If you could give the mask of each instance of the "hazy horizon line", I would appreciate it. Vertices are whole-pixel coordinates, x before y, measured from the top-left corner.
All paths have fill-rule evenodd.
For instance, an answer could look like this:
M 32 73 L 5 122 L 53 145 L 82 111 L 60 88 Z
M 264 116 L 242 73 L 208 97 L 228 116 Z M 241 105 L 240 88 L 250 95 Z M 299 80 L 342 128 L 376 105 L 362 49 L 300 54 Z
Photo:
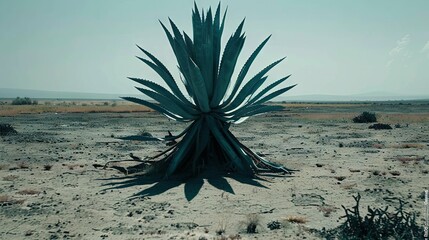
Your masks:
M 137 93 L 105 93 L 83 92 L 64 91 L 31 89 L 9 88 L 0 88 L 0 99 L 13 99 L 17 97 L 26 97 L 38 99 L 72 99 L 87 100 L 91 99 L 104 100 L 118 100 L 125 96 L 141 97 L 145 98 L 145 95 Z M 293 94 L 281 96 L 276 99 L 276 102 L 287 101 L 389 101 L 422 100 L 429 100 L 429 95 L 409 95 L 386 92 L 375 91 L 371 92 L 345 95 L 325 94 L 309 94 L 295 95 Z M 58 94 L 63 94 L 63 96 Z

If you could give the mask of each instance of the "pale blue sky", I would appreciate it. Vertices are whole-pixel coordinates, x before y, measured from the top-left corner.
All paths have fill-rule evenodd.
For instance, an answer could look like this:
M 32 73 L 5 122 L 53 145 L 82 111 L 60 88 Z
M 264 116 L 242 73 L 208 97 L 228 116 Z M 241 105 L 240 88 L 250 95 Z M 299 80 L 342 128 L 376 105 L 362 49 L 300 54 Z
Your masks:
M 277 59 L 287 55 L 287 60 L 269 74 L 271 82 L 292 73 L 289 83 L 297 83 L 298 87 L 285 94 L 290 95 L 322 94 L 343 95 L 376 92 L 385 92 L 412 95 L 428 94 L 429 86 L 429 0 L 400 1 L 390 0 L 335 1 L 331 0 L 296 1 L 276 0 L 267 1 L 245 0 L 222 1 L 222 10 L 229 6 L 224 37 L 229 37 L 242 18 L 246 17 L 245 29 L 247 38 L 240 60 L 240 66 L 263 39 L 271 33 L 272 38 L 254 65 L 252 74 Z M 131 76 L 157 80 L 157 76 L 134 56 L 144 56 L 134 45 L 138 44 L 153 53 L 177 76 L 177 70 L 170 46 L 157 19 L 167 23 L 167 18 L 171 17 L 181 29 L 191 34 L 191 11 L 194 0 L 127 0 L 123 1 L 109 0 L 0 0 L 0 88 L 17 88 L 43 90 L 128 94 L 138 93 L 133 87 L 135 83 L 125 78 Z M 216 7 L 218 0 L 199 0 L 199 8 Z

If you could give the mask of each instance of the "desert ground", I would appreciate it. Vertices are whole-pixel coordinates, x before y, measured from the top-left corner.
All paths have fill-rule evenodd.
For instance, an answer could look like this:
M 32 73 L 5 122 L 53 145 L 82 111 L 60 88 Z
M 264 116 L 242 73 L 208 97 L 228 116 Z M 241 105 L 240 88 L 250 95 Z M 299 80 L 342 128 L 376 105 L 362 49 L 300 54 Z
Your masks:
M 365 214 L 367 206 L 396 208 L 399 203 L 391 199 L 398 198 L 406 202 L 405 211 L 416 213 L 418 223 L 424 224 L 424 190 L 429 188 L 429 102 L 324 103 L 283 103 L 288 107 L 285 111 L 256 116 L 230 128 L 241 142 L 266 158 L 299 171 L 285 177 L 265 176 L 255 180 L 233 176 L 215 179 L 203 179 L 204 183 L 190 198 L 186 191 L 201 183 L 197 178 L 185 183 L 172 180 L 155 183 L 138 176 L 123 174 L 114 169 L 95 168 L 93 164 L 104 164 L 109 161 L 130 159 L 130 154 L 141 157 L 155 155 L 168 147 L 165 142 L 141 142 L 120 140 L 116 137 L 147 133 L 164 138 L 168 131 L 180 133 L 188 125 L 171 121 L 157 113 L 139 106 L 108 102 L 56 101 L 49 103 L 40 101 L 37 106 L 22 106 L 0 105 L 0 123 L 11 124 L 18 133 L 0 137 L 0 239 L 320 239 L 311 229 L 333 228 L 344 222 L 342 205 L 348 208 L 354 206 L 353 195 L 362 194 L 361 211 Z M 391 124 L 393 130 L 369 130 L 370 123 L 353 123 L 352 118 L 364 111 L 375 112 L 379 123 Z M 246 228 L 252 220 L 257 224 L 256 233 L 247 233 Z M 271 230 L 268 225 L 280 222 L 280 228 Z

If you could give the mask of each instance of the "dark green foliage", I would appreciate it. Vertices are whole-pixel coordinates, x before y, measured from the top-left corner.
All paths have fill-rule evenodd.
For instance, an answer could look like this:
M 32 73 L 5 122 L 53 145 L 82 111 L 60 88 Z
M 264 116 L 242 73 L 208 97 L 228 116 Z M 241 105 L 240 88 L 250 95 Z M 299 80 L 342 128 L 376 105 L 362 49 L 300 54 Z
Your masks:
M 353 118 L 353 122 L 356 123 L 370 123 L 377 122 L 377 119 L 375 113 L 365 112 L 363 112 L 363 113 Z
M 247 226 L 246 231 L 247 233 L 254 234 L 252 233 L 257 233 L 256 228 L 258 226 L 252 223 L 251 223 Z
M 251 55 L 239 72 L 236 79 L 232 78 L 240 53 L 245 41 L 245 36 L 243 32 L 244 19 L 228 40 L 221 56 L 221 40 L 226 16 L 220 18 L 220 3 L 215 12 L 210 9 L 206 12 L 200 13 L 196 4 L 192 14 L 193 32 L 193 38 L 182 32 L 170 19 L 171 31 L 161 23 L 176 58 L 185 92 L 181 91 L 169 70 L 154 56 L 143 48 L 138 47 L 148 58 L 137 57 L 158 74 L 169 88 L 165 88 L 150 80 L 135 78 L 129 78 L 142 85 L 138 90 L 155 101 L 150 101 L 129 97 L 123 97 L 127 100 L 144 105 L 157 111 L 174 120 L 182 122 L 190 122 L 189 126 L 181 133 L 175 136 L 170 134 L 162 139 L 148 136 L 130 136 L 121 139 L 149 141 L 147 140 L 164 140 L 170 143 L 171 147 L 163 153 L 149 159 L 151 166 L 145 173 L 161 174 L 167 177 L 176 174 L 196 175 L 206 170 L 215 168 L 224 172 L 238 172 L 244 175 L 252 176 L 259 173 L 290 173 L 291 170 L 266 160 L 241 144 L 229 130 L 231 123 L 239 123 L 252 116 L 272 111 L 281 111 L 283 106 L 264 104 L 295 86 L 286 87 L 273 91 L 275 87 L 284 82 L 289 76 L 280 79 L 265 87 L 262 87 L 267 78 L 266 74 L 285 58 L 278 60 L 263 69 L 259 73 L 245 81 L 249 68 L 267 42 L 269 37 L 264 40 Z M 227 89 L 232 89 L 231 95 L 227 93 Z
M 388 130 L 393 128 L 388 124 L 380 123 L 376 123 L 378 124 L 374 124 L 370 126 L 369 125 L 369 129 L 382 130 Z
M 403 210 L 404 202 L 398 198 L 399 206 L 394 212 L 388 212 L 388 207 L 374 209 L 368 206 L 368 214 L 365 216 L 361 216 L 359 209 L 359 202 L 361 198 L 360 194 L 353 197 L 357 204 L 349 210 L 343 206 L 342 207 L 345 211 L 346 217 L 346 221 L 336 228 L 328 230 L 323 230 L 318 233 L 326 239 L 357 240 L 363 240 L 361 239 L 374 240 L 401 239 L 421 239 L 423 235 L 423 227 L 416 224 L 416 217 L 414 213 L 408 213 Z
M 17 134 L 17 131 L 9 124 L 5 124 L 1 123 L 0 126 L 0 136 L 5 136 L 10 135 Z
M 270 230 L 280 229 L 282 226 L 280 222 L 278 221 L 272 221 L 268 223 L 267 226 Z
M 27 97 L 23 98 L 18 97 L 14 99 L 11 104 L 14 105 L 37 105 L 38 103 L 38 101 L 36 100 L 32 101 L 31 99 Z

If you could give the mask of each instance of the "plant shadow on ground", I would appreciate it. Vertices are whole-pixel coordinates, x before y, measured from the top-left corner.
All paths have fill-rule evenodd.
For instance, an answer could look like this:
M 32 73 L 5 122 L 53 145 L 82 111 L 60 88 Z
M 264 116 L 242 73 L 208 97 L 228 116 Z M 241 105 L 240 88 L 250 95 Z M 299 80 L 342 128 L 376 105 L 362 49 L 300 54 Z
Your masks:
M 135 198 L 155 196 L 163 193 L 169 190 L 184 184 L 184 193 L 187 200 L 190 201 L 196 197 L 205 183 L 205 181 L 217 189 L 233 194 L 236 194 L 227 179 L 231 179 L 240 183 L 268 189 L 268 188 L 260 182 L 270 182 L 268 180 L 258 176 L 250 177 L 231 174 L 233 173 L 227 174 L 206 173 L 193 177 L 184 179 L 179 177 L 168 179 L 164 179 L 157 177 L 153 177 L 141 175 L 127 175 L 120 177 L 116 177 L 100 179 L 98 180 L 109 181 L 111 182 L 101 185 L 107 188 L 103 189 L 105 190 L 122 189 L 130 187 L 146 185 L 153 185 L 137 193 L 133 194 L 130 198 Z M 274 175 L 277 177 L 291 177 L 290 175 L 280 176 Z

